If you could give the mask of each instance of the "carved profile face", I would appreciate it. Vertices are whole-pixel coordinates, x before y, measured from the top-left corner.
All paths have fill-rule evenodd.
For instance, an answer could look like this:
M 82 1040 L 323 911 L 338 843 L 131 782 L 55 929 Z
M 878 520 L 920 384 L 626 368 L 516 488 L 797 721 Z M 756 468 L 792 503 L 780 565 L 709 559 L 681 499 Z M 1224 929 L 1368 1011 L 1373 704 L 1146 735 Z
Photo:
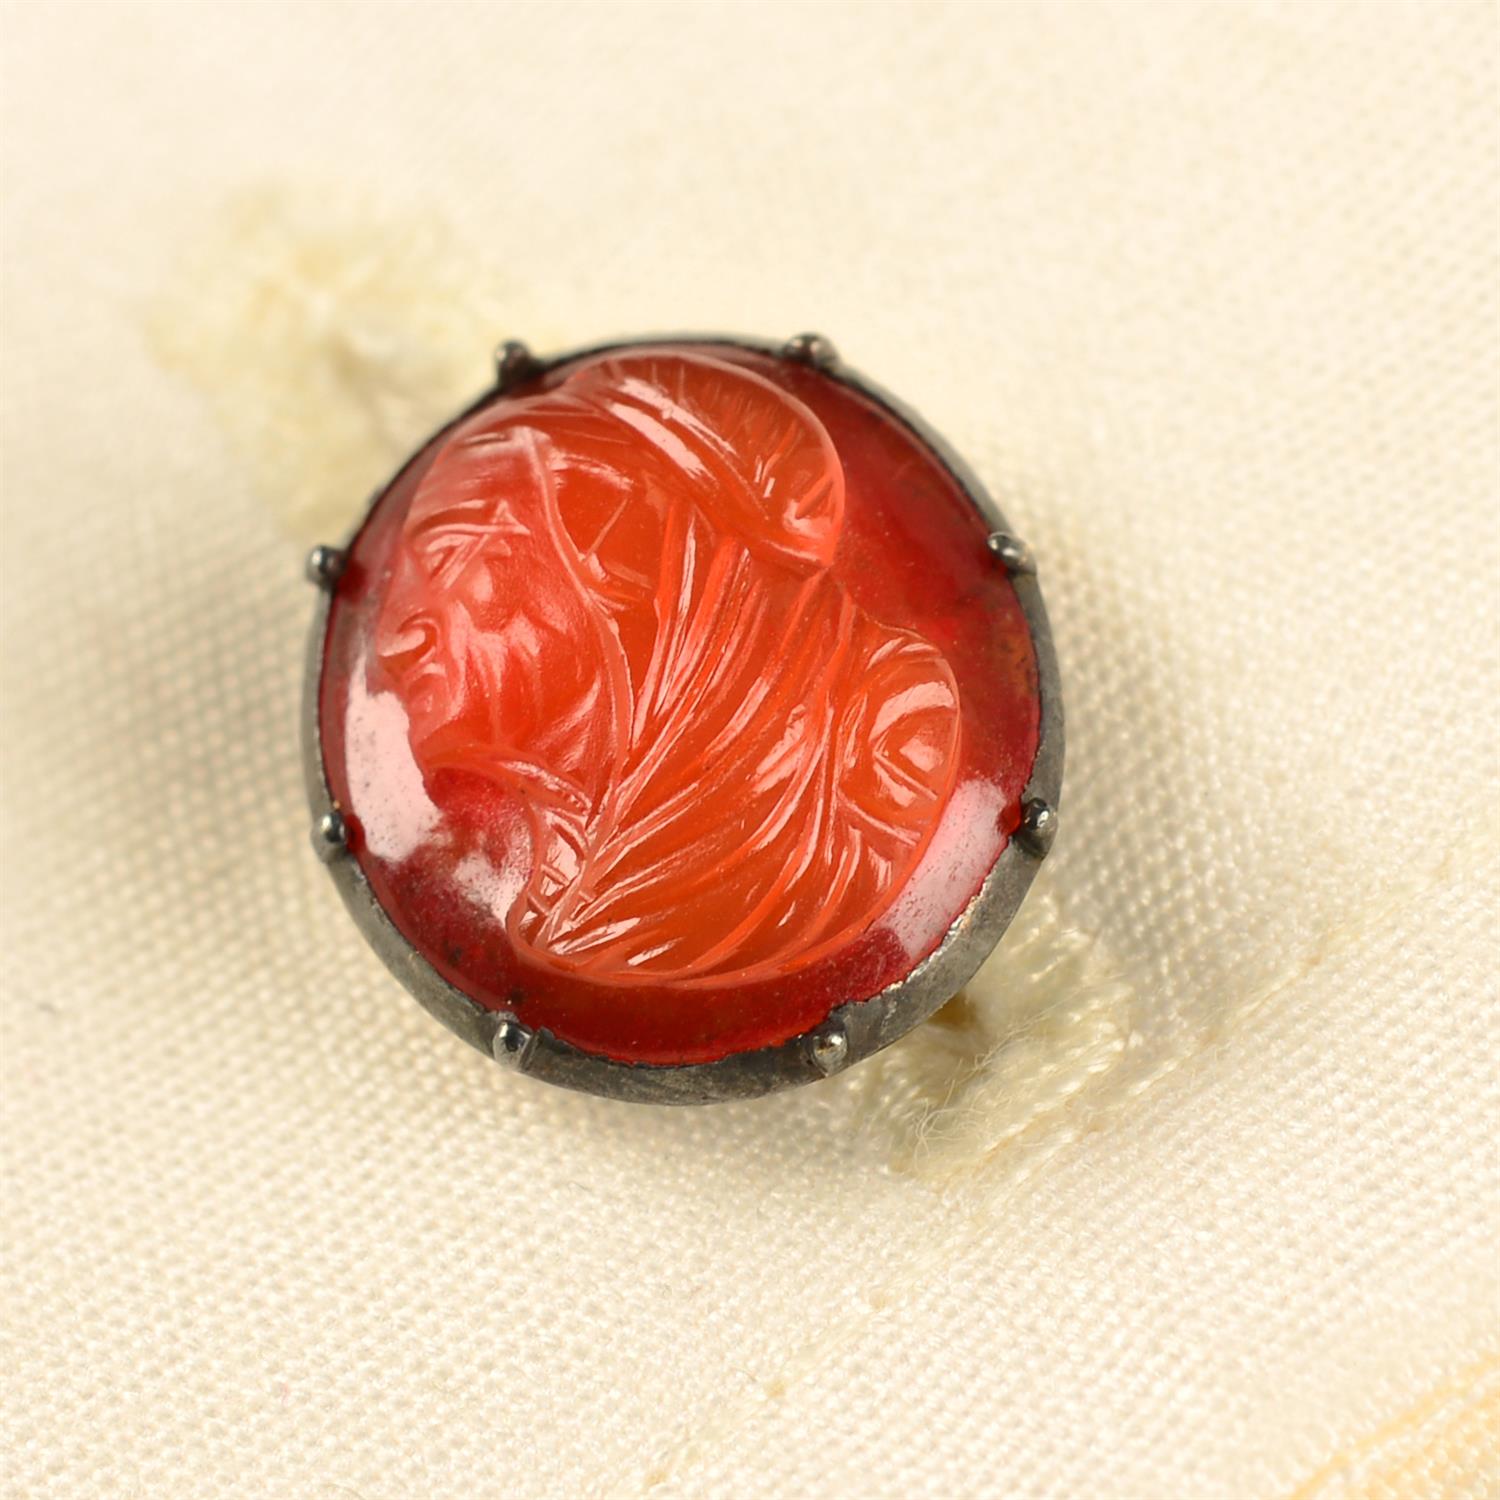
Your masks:
M 548 502 L 550 442 L 529 427 L 461 433 L 454 438 L 414 500 L 395 559 L 395 575 L 376 627 L 375 648 L 381 667 L 407 708 L 413 754 L 425 773 L 461 769 L 507 785 L 542 805 L 554 797 L 562 807 L 576 805 L 612 751 L 619 727 L 611 720 L 613 654 L 586 595 L 573 578 L 577 551 L 558 531 L 555 506 Z
M 844 943 L 888 908 L 928 843 L 953 786 L 960 728 L 957 689 L 947 662 L 929 642 L 869 617 L 833 573 L 845 506 L 842 469 L 829 435 L 805 405 L 758 375 L 708 357 L 680 352 L 594 358 L 549 392 L 487 408 L 451 434 L 415 490 L 374 634 L 379 669 L 407 712 L 412 751 L 425 776 L 461 769 L 503 786 L 525 810 L 531 874 L 506 915 L 511 941 L 534 962 L 606 984 L 704 985 L 794 972 Z

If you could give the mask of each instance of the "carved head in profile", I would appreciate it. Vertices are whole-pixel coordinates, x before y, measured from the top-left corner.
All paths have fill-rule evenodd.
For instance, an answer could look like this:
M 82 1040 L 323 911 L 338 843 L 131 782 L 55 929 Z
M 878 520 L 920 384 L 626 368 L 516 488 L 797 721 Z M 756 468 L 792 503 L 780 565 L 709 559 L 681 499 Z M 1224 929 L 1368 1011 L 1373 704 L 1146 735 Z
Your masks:
M 844 945 L 886 910 L 923 854 L 951 792 L 958 758 L 959 709 L 953 673 L 936 647 L 859 609 L 834 569 L 844 510 L 844 473 L 829 435 L 807 406 L 756 373 L 701 354 L 666 351 L 591 358 L 550 391 L 484 408 L 447 438 L 414 493 L 376 628 L 377 668 L 406 709 L 413 755 L 428 780 L 449 769 L 477 775 L 503 787 L 523 814 L 529 875 L 505 917 L 511 942 L 533 962 L 605 984 L 712 985 L 792 973 Z

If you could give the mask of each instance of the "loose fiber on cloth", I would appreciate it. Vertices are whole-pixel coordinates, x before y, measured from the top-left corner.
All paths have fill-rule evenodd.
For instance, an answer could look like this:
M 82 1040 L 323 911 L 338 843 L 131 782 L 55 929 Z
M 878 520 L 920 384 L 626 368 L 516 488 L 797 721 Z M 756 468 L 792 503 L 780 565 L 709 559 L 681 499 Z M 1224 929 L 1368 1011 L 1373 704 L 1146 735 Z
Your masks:
M 1500 1469 L 1500 1032 L 1496 924 L 1500 509 L 1496 9 L 1489 4 L 335 5 L 8 4 L 3 66 L 0 977 L 0 1494 L 30 1497 L 892 1497 L 1486 1497 Z M 860 1070 L 789 1096 L 695 1112 L 632 1108 L 526 1085 L 453 1040 L 403 995 L 361 943 L 307 847 L 295 725 L 308 600 L 300 552 L 336 534 L 405 450 L 484 381 L 490 347 L 517 334 L 541 348 L 672 327 L 788 334 L 812 326 L 925 413 L 971 460 L 1040 556 L 1067 689 L 1069 760 L 1061 833 L 1036 891 L 993 961 L 938 1019 Z

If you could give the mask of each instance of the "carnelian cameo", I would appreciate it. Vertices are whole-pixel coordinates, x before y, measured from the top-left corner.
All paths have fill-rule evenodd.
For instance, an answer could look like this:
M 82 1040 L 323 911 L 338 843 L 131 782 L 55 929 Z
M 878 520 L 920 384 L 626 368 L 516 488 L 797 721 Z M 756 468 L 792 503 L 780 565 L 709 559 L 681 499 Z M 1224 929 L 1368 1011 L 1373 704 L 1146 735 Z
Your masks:
M 787 1040 L 815 1026 L 834 1007 L 896 984 L 941 942 L 1015 831 L 1038 740 L 1037 671 L 1031 640 L 1009 579 L 985 549 L 986 527 L 944 463 L 889 410 L 819 370 L 732 345 L 634 346 L 565 363 L 486 401 L 429 444 L 379 500 L 356 538 L 330 610 L 318 707 L 327 787 L 350 826 L 350 850 L 394 926 L 447 979 L 476 1002 L 588 1051 L 627 1062 L 698 1063 Z

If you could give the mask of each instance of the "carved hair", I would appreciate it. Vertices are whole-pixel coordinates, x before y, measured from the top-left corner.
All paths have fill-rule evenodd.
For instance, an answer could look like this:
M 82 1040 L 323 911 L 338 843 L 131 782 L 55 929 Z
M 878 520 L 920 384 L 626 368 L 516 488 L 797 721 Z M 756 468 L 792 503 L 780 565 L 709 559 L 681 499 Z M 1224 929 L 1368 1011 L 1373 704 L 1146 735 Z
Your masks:
M 520 799 L 531 835 L 530 875 L 506 917 L 512 943 L 533 962 L 604 984 L 712 985 L 792 973 L 846 944 L 888 907 L 929 844 L 956 775 L 959 717 L 955 678 L 936 647 L 861 610 L 832 569 L 843 525 L 844 477 L 830 436 L 803 403 L 755 373 L 695 353 L 601 357 L 578 366 L 555 390 L 484 409 L 449 438 L 415 492 L 376 635 L 382 670 L 409 710 L 413 751 L 428 778 L 454 768 L 489 777 Z

